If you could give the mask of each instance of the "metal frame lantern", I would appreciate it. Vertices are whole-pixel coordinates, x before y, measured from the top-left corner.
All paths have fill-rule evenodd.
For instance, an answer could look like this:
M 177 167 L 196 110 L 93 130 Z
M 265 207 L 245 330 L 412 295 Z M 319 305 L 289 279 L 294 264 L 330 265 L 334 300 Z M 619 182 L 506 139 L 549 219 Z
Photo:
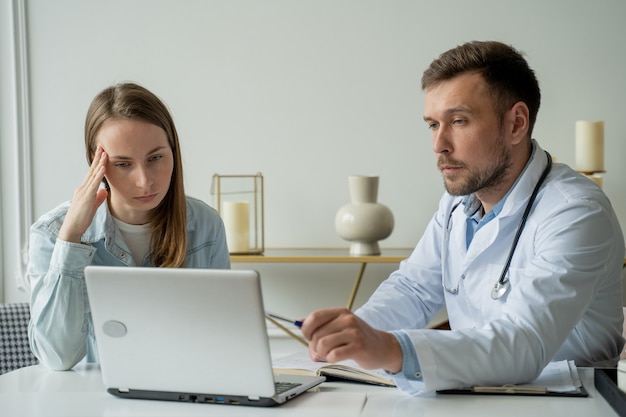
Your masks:
M 214 174 L 212 179 L 211 192 L 214 206 L 224 221 L 226 236 L 230 254 L 242 255 L 249 254 L 262 254 L 264 250 L 264 183 L 262 173 L 251 175 L 226 175 Z

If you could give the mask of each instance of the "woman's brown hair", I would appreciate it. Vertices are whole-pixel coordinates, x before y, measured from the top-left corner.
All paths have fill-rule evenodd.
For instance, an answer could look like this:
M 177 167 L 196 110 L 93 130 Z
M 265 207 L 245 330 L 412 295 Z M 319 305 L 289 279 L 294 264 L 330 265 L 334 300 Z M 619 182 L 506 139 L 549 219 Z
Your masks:
M 174 157 L 174 165 L 169 189 L 164 199 L 152 212 L 150 224 L 150 246 L 153 265 L 161 267 L 184 267 L 187 243 L 186 212 L 186 201 L 184 189 L 182 163 L 178 135 L 171 114 L 163 102 L 155 95 L 145 88 L 133 83 L 121 83 L 105 89 L 94 98 L 88 110 L 85 123 L 85 136 L 86 156 L 89 164 L 91 164 L 97 147 L 96 138 L 101 127 L 107 120 L 128 120 L 139 119 L 160 127 L 165 131 Z

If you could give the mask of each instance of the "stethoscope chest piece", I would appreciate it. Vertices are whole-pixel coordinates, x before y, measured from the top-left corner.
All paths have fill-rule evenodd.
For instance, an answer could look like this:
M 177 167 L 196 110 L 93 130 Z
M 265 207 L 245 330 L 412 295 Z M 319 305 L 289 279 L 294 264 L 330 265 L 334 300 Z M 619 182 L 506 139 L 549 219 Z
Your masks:
M 504 295 L 506 294 L 510 286 L 508 279 L 507 281 L 502 282 L 500 281 L 496 282 L 492 288 L 491 294 L 491 298 L 494 300 L 498 300 L 499 299 Z

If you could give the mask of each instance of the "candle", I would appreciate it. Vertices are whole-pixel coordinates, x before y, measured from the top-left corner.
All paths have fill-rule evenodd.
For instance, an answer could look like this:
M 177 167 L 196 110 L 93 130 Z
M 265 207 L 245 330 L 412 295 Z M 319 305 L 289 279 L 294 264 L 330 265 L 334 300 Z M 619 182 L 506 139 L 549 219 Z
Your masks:
M 623 360 L 618 361 L 617 370 L 617 382 L 618 390 L 619 388 L 622 392 L 626 393 L 626 359 L 621 359 Z
M 602 176 L 595 174 L 591 175 L 586 175 L 587 179 L 588 178 L 601 188 L 602 188 L 603 184 L 603 180 Z
M 250 247 L 249 220 L 249 203 L 245 201 L 225 201 L 223 204 L 223 212 L 222 216 L 225 228 L 227 244 L 230 253 L 244 253 L 249 251 Z
M 582 172 L 590 173 L 597 172 L 604 172 L 604 121 L 598 121 L 592 122 L 586 121 L 576 121 L 576 170 Z

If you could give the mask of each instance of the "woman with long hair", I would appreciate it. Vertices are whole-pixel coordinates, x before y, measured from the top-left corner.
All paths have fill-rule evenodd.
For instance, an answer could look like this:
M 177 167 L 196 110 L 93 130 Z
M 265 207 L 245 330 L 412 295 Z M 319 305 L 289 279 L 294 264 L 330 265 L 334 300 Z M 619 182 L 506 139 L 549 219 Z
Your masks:
M 85 147 L 89 170 L 83 182 L 75 191 L 72 200 L 64 203 L 42 216 L 30 229 L 28 277 L 31 287 L 31 320 L 29 331 L 31 349 L 43 364 L 52 369 L 65 370 L 71 368 L 84 358 L 89 362 L 97 362 L 97 353 L 83 270 L 88 265 L 212 268 L 230 268 L 230 260 L 222 221 L 216 211 L 201 201 L 185 195 L 182 162 L 178 136 L 173 120 L 165 104 L 149 90 L 134 83 L 123 83 L 106 88 L 94 98 L 88 110 L 85 125 Z

